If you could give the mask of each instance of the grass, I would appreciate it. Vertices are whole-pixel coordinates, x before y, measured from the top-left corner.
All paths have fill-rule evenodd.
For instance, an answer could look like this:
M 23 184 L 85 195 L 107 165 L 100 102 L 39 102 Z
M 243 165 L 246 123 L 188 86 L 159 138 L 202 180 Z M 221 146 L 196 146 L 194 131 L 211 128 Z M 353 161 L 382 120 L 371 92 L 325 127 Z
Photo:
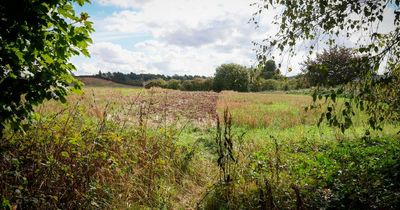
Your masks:
M 96 77 L 92 76 L 78 76 L 77 79 L 84 83 L 86 87 L 100 87 L 111 88 L 109 87 L 118 88 L 140 88 L 134 86 L 117 83 L 112 81 Z
M 362 113 L 357 113 L 355 126 L 343 133 L 324 124 L 316 126 L 321 110 L 304 111 L 312 100 L 310 96 L 285 94 L 284 92 L 252 93 L 223 92 L 218 94 L 210 92 L 188 92 L 158 89 L 86 87 L 83 95 L 70 95 L 66 104 L 50 101 L 37 107 L 36 121 L 25 133 L 9 131 L 0 145 L 2 157 L 0 164 L 5 169 L 0 174 L 1 179 L 7 181 L 0 185 L 3 202 L 13 207 L 30 208 L 55 208 L 172 209 L 253 209 L 272 208 L 271 203 L 278 209 L 309 208 L 339 208 L 341 204 L 350 207 L 355 205 L 373 207 L 365 198 L 382 199 L 375 207 L 393 208 L 398 206 L 400 195 L 393 180 L 397 179 L 393 173 L 398 167 L 395 163 L 400 148 L 397 124 L 387 124 L 383 132 L 371 132 L 371 136 L 365 137 L 366 123 Z M 224 165 L 229 168 L 233 182 L 221 181 L 221 171 L 218 163 L 218 145 L 215 140 L 217 115 L 221 116 L 227 107 L 234 118 L 231 128 L 232 135 L 226 136 L 233 142 L 232 153 L 235 160 Z M 70 183 L 79 183 L 74 191 L 70 191 Z M 360 185 L 349 182 L 353 177 Z M 358 190 L 364 194 L 353 195 Z M 378 193 L 382 190 L 392 194 Z M 14 174 L 19 174 L 20 178 L 14 178 Z M 57 186 L 51 180 L 57 180 Z
M 228 107 L 232 113 L 236 125 L 245 126 L 252 128 L 261 128 L 274 127 L 278 129 L 282 129 L 292 127 L 301 124 L 312 124 L 316 122 L 316 116 L 319 116 L 314 112 L 307 112 L 303 109 L 311 103 L 311 97 L 302 95 L 290 95 L 282 93 L 246 93 L 224 92 L 218 102 L 218 111 L 224 109 L 224 107 Z

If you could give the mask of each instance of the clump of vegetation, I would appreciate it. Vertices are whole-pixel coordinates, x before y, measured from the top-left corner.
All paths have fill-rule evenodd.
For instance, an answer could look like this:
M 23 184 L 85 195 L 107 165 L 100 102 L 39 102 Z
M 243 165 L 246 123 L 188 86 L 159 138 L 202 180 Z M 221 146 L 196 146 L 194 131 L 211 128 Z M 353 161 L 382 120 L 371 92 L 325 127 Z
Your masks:
M 154 119 L 154 112 L 157 108 L 151 97 L 143 101 L 134 96 L 137 103 L 129 102 L 130 110 L 124 110 L 127 104 L 122 101 L 118 104 L 114 104 L 94 98 L 89 100 L 93 95 L 89 94 L 82 98 L 71 99 L 75 105 L 64 107 L 59 104 L 55 107 L 50 104 L 40 108 L 35 116 L 35 121 L 23 131 L 15 132 L 7 127 L 4 137 L 0 143 L 0 165 L 2 169 L 0 173 L 0 191 L 3 208 L 34 209 L 54 208 L 65 209 L 86 208 L 93 209 L 116 208 L 170 208 L 178 204 L 171 202 L 182 194 L 185 186 L 196 185 L 197 181 L 201 182 L 202 176 L 193 180 L 188 178 L 202 171 L 193 171 L 191 163 L 196 151 L 192 144 L 181 144 L 177 141 L 181 130 L 178 124 L 167 122 L 170 116 L 164 115 L 162 111 L 157 112 L 158 120 Z M 116 110 L 120 113 L 138 114 L 136 119 L 130 119 L 117 120 L 113 116 Z
M 368 69 L 363 69 L 362 61 L 363 59 L 357 56 L 353 50 L 349 48 L 338 47 L 334 47 L 329 50 L 326 50 L 322 53 L 317 55 L 314 60 L 308 59 L 303 65 L 305 66 L 303 72 L 309 83 L 313 86 L 335 86 L 348 83 L 360 79 L 362 75 L 366 73 Z

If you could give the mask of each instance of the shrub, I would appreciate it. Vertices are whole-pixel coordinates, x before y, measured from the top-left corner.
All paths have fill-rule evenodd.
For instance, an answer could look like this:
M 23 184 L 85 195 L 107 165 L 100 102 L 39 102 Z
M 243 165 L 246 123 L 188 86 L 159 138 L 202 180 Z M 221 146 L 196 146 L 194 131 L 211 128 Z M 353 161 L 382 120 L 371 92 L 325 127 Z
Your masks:
M 170 79 L 172 80 L 167 81 L 165 85 L 165 88 L 171 89 L 178 90 L 181 88 L 181 81 L 174 79 Z
M 262 78 L 261 83 L 261 89 L 262 91 L 271 90 L 280 90 L 282 87 L 282 82 L 281 82 L 277 80 L 271 79 L 263 80 Z
M 148 89 L 152 87 L 164 87 L 168 84 L 164 81 L 166 80 L 160 79 L 154 79 L 156 80 L 151 80 L 145 83 L 145 88 Z

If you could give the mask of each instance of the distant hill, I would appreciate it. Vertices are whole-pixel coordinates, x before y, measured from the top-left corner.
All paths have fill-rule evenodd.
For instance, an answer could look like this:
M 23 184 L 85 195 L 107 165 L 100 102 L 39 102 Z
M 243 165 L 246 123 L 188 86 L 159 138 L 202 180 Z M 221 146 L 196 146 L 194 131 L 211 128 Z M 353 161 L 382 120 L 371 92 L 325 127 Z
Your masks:
M 129 88 L 135 87 L 139 87 L 137 86 L 130 85 L 118 83 L 107 79 L 96 77 L 98 76 L 77 76 L 75 77 L 86 85 L 84 86 L 93 87 L 131 87 Z

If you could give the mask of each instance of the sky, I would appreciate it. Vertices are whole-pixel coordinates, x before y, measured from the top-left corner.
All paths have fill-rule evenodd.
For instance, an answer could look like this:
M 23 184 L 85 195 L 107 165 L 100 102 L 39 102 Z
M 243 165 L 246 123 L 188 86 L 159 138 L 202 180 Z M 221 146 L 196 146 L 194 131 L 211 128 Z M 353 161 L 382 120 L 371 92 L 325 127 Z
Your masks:
M 77 68 L 76 74 L 81 75 L 95 74 L 99 72 L 116 72 L 153 73 L 169 75 L 199 75 L 210 76 L 214 75 L 216 67 L 225 63 L 236 63 L 250 67 L 257 64 L 256 55 L 252 41 L 261 40 L 270 29 L 270 25 L 266 24 L 257 29 L 253 23 L 248 23 L 255 9 L 250 6 L 251 0 L 175 0 L 171 1 L 161 0 L 92 0 L 92 3 L 82 7 L 76 6 L 76 12 L 86 11 L 94 23 L 95 32 L 92 34 L 93 44 L 89 47 L 90 59 L 83 56 L 75 57 L 71 60 Z
M 82 7 L 76 6 L 75 10 L 79 13 L 83 11 L 88 13 L 96 31 L 92 35 L 93 43 L 89 48 L 90 58 L 80 56 L 72 58 L 72 62 L 77 68 L 76 75 L 91 75 L 100 72 L 149 73 L 169 75 L 194 75 L 213 76 L 217 67 L 225 63 L 237 63 L 248 67 L 257 65 L 256 53 L 252 41 L 258 42 L 277 31 L 276 26 L 272 25 L 273 11 L 261 17 L 258 28 L 249 21 L 256 8 L 249 5 L 255 0 L 104 0 L 92 0 L 92 4 L 87 4 Z M 281 72 L 287 76 L 295 75 L 301 72 L 301 63 L 307 58 L 307 53 L 299 51 L 295 57 L 285 57 L 279 58 L 275 61 L 282 64 Z M 343 40 L 347 46 L 352 45 L 347 40 Z M 289 72 L 289 68 L 294 70 Z

